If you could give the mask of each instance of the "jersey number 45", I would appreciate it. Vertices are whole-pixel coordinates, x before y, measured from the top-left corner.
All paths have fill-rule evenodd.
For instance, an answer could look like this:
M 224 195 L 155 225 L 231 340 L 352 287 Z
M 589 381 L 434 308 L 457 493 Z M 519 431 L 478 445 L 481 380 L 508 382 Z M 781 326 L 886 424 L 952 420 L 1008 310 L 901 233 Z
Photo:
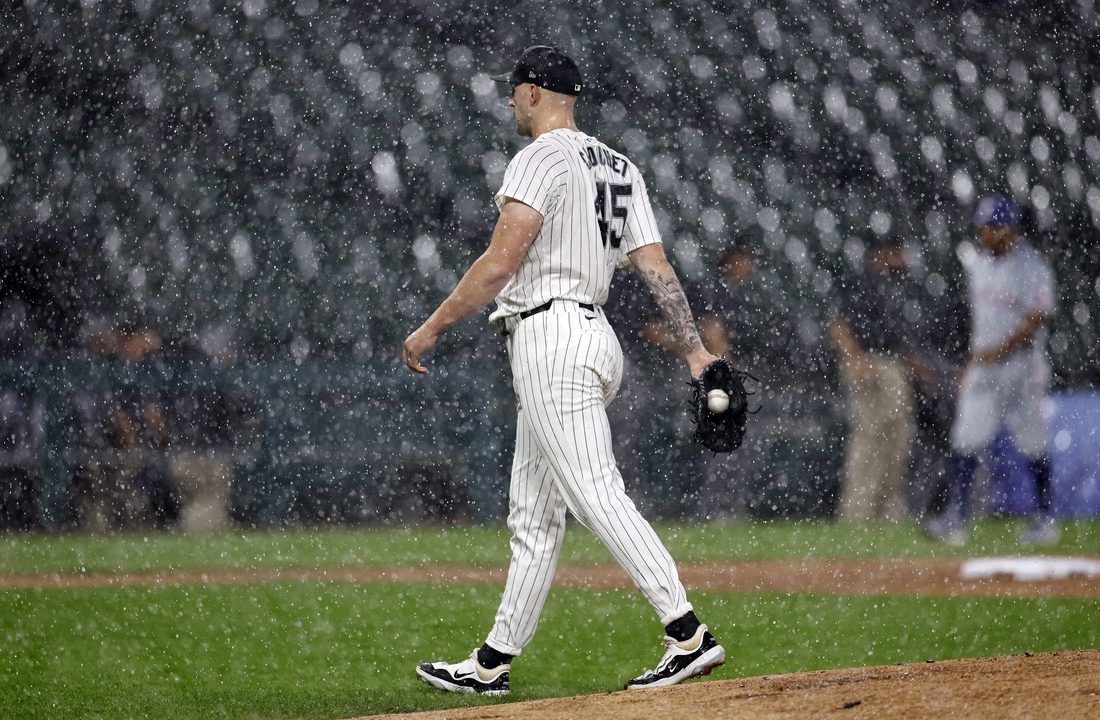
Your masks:
M 618 184 L 595 181 L 595 211 L 603 245 L 605 247 L 610 243 L 613 248 L 620 247 L 628 213 L 628 209 L 632 192 L 632 184 Z

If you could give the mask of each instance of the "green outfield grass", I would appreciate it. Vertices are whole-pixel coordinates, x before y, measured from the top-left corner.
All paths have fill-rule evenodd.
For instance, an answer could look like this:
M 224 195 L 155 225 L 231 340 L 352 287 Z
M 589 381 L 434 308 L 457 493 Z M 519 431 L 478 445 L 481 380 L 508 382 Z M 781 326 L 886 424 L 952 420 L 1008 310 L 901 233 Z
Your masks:
M 72 535 L 0 536 L 0 573 L 105 572 L 212 569 L 254 569 L 459 564 L 499 566 L 508 562 L 507 532 L 502 524 L 489 526 L 294 530 L 229 533 L 194 537 L 160 533 L 89 536 Z M 1014 554 L 1022 552 L 1016 539 L 1024 521 L 988 520 L 974 525 L 969 545 L 956 549 L 925 539 L 916 523 L 842 524 L 823 521 L 739 522 L 657 526 L 659 533 L 679 562 L 756 560 L 780 558 L 939 557 Z M 1064 523 L 1061 543 L 1042 552 L 1100 556 L 1100 520 L 1081 520 Z M 574 522 L 565 540 L 562 563 L 609 562 L 607 550 L 589 533 Z
M 412 670 L 418 660 L 459 659 L 480 643 L 491 622 L 501 589 L 488 584 L 282 582 L 194 587 L 0 590 L 0 716 L 15 718 L 344 718 L 383 712 L 424 710 L 499 701 L 437 693 L 416 680 Z M 817 669 L 1100 646 L 1098 600 L 871 597 L 693 592 L 692 600 L 729 650 L 729 661 L 715 676 L 721 678 Z M 1 540 L 0 572 L 88 571 L 277 567 L 456 562 L 465 558 L 487 565 L 503 565 L 507 551 L 503 529 L 331 530 L 212 536 L 8 537 Z M 554 589 L 535 641 L 514 665 L 511 701 L 613 690 L 659 658 L 661 628 L 637 592 Z M 779 557 L 949 554 L 907 526 L 848 527 L 822 523 L 661 527 L 671 549 L 684 561 Z M 1018 523 L 983 522 L 969 551 L 975 554 L 1019 552 L 1014 539 Z M 1098 556 L 1097 523 L 1073 523 L 1058 552 Z M 608 556 L 577 528 L 565 549 L 568 562 L 604 562 Z

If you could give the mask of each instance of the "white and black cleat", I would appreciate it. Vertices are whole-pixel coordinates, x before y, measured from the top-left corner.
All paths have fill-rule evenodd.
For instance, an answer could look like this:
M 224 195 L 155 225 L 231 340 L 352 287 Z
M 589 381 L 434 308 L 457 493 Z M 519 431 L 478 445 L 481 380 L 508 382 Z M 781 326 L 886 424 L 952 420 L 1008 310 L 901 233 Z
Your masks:
M 709 632 L 706 625 L 701 625 L 694 636 L 687 640 L 678 642 L 674 638 L 665 636 L 664 641 L 667 649 L 657 667 L 629 681 L 626 685 L 626 689 L 642 689 L 671 686 L 691 678 L 707 675 L 715 668 L 725 663 L 725 650 Z
M 476 660 L 476 651 L 469 658 L 455 665 L 442 662 L 422 663 L 417 666 L 416 673 L 423 681 L 440 690 L 452 692 L 493 696 L 504 696 L 510 693 L 509 677 L 510 665 L 506 664 L 490 669 L 483 668 Z

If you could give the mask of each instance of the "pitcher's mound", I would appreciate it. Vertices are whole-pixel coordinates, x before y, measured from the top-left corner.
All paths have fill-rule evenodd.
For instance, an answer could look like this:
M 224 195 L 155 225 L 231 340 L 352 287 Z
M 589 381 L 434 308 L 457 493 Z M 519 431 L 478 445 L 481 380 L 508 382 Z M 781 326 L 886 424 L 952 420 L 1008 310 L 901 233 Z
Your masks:
M 786 719 L 815 717 L 896 719 L 925 718 L 1056 718 L 1063 720 L 1100 717 L 1100 649 L 798 673 L 717 681 L 697 681 L 667 689 L 621 692 L 378 717 L 457 720 L 521 718 L 525 720 L 619 719 L 644 720 L 702 720 L 707 718 Z

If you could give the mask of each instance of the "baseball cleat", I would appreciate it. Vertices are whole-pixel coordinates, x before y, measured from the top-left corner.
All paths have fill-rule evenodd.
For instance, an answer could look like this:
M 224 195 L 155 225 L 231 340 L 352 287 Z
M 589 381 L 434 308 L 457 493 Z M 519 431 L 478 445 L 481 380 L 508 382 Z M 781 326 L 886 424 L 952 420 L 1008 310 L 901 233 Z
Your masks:
M 1060 533 L 1057 523 L 1054 518 L 1048 515 L 1042 515 L 1032 520 L 1027 530 L 1020 535 L 1020 542 L 1025 545 L 1036 546 L 1048 546 L 1056 544 L 1060 538 Z
M 723 647 L 717 643 L 705 624 L 700 626 L 695 635 L 690 639 L 678 642 L 673 637 L 665 636 L 663 641 L 667 649 L 657 667 L 629 681 L 626 685 L 626 689 L 644 689 L 668 686 L 678 684 L 690 678 L 707 675 L 715 668 L 725 663 L 725 652 Z
M 502 696 L 510 693 L 509 676 L 510 665 L 506 664 L 490 669 L 483 668 L 476 660 L 476 651 L 468 659 L 456 664 L 449 664 L 442 662 L 422 663 L 417 666 L 416 673 L 425 682 L 434 687 L 443 691 L 494 696 Z
M 968 539 L 968 533 L 965 523 L 956 519 L 943 516 L 930 519 L 923 525 L 923 531 L 930 539 L 957 547 L 965 545 Z

